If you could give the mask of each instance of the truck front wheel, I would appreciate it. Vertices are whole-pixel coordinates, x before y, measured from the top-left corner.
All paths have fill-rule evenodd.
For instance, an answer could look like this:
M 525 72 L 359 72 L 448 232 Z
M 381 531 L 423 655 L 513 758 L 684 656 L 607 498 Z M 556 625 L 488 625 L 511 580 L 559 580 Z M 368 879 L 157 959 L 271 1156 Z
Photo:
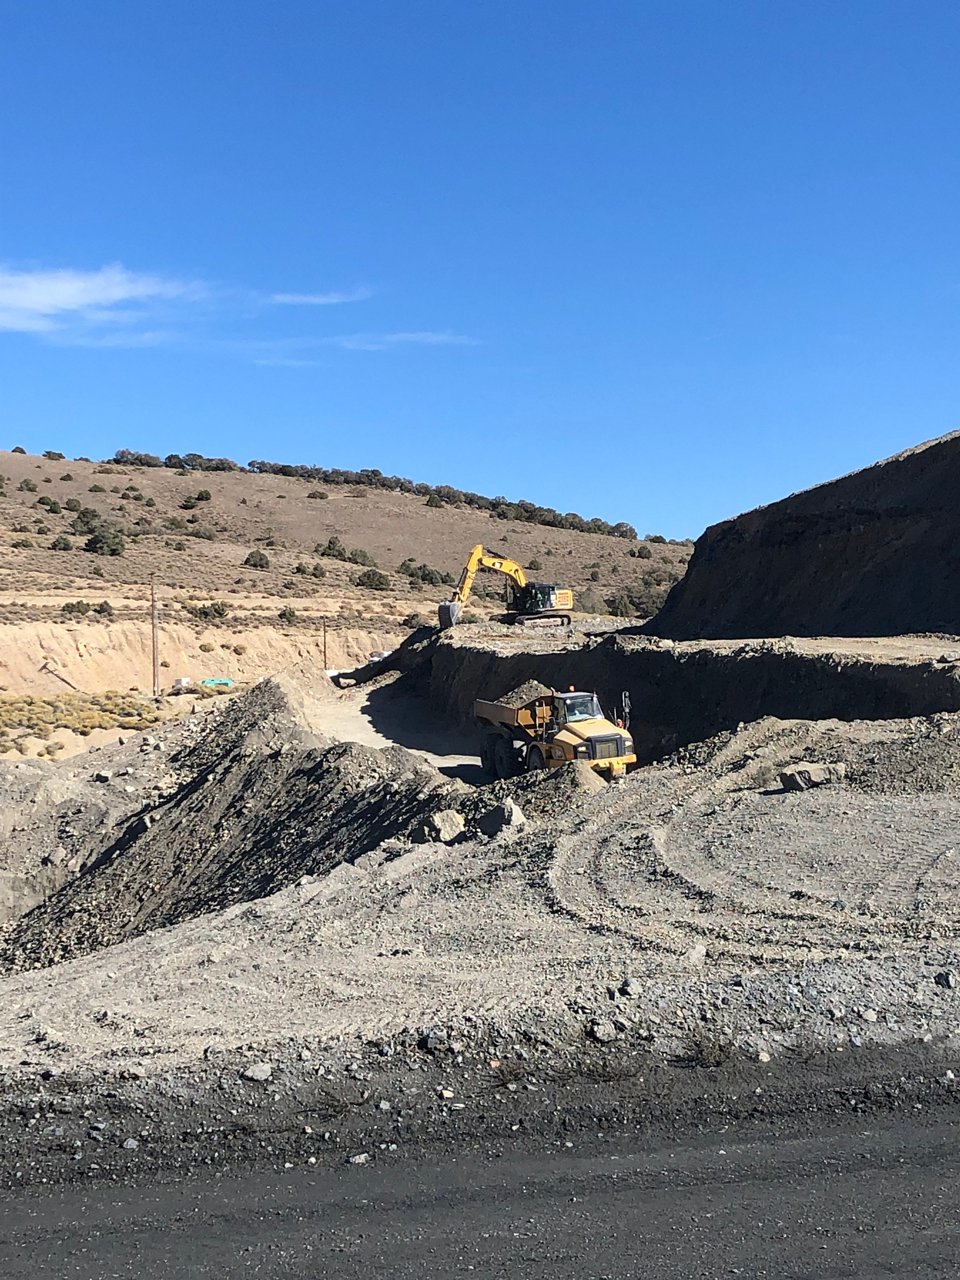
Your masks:
M 542 750 L 538 747 L 534 747 L 530 749 L 527 759 L 527 771 L 530 772 L 547 769 L 547 761 Z

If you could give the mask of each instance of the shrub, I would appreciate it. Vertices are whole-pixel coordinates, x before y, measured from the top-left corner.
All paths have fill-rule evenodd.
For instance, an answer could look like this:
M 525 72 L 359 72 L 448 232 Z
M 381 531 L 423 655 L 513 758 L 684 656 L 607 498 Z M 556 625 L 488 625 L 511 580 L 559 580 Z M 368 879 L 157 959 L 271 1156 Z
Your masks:
M 329 496 L 327 492 L 319 490 L 314 490 L 307 494 L 309 499 L 326 500 Z
M 190 536 L 196 538 L 209 541 L 213 541 L 217 538 L 214 531 L 208 528 L 202 527 L 197 527 L 189 530 Z
M 150 507 L 156 507 L 156 502 L 153 497 L 148 497 L 144 499 L 145 506 Z
M 116 485 L 111 487 L 110 492 L 117 494 L 121 493 L 121 487 Z
M 416 565 L 412 559 L 408 558 L 398 566 L 398 571 L 411 579 L 411 583 L 421 583 L 434 586 L 453 583 L 453 576 L 425 564 Z
M 49 501 L 47 505 L 47 510 L 50 515 L 58 515 L 62 513 L 62 507 L 57 501 Z
M 51 531 L 47 525 L 41 523 L 36 525 L 36 532 L 38 536 L 47 536 Z
M 668 541 L 665 536 L 657 534 L 646 534 L 644 541 L 651 543 L 664 544 Z
M 348 561 L 354 564 L 374 568 L 376 567 L 376 561 L 369 553 L 361 549 L 355 548 L 348 551 Z
M 66 510 L 75 513 L 81 510 L 82 505 L 79 499 L 75 498 L 70 498 L 65 502 L 64 506 Z
M 46 450 L 42 455 L 44 459 L 55 461 L 65 460 L 65 455 L 61 452 L 53 450 Z
M 348 560 L 348 552 L 336 535 L 331 535 L 326 544 L 316 544 L 314 551 L 318 555 L 343 561 Z
M 185 544 L 181 541 L 175 541 L 171 544 L 171 548 L 175 551 L 181 552 L 186 550 Z
M 33 549 L 34 544 L 30 539 L 26 538 L 15 539 L 10 545 L 14 549 Z
M 652 552 L 650 547 L 643 542 L 636 547 L 630 549 L 628 553 L 631 557 L 645 559 L 652 559 Z
M 116 452 L 112 461 L 117 464 L 122 465 L 148 467 L 163 467 L 163 462 L 158 456 L 125 449 L 121 449 Z
M 213 601 L 208 603 L 199 605 L 186 605 L 184 610 L 200 621 L 209 622 L 221 619 L 227 616 L 229 611 L 227 604 L 222 601 Z
M 18 486 L 18 491 L 25 492 L 37 492 L 38 487 L 35 481 L 28 479 L 23 479 Z
M 628 595 L 624 592 L 621 592 L 607 600 L 607 607 L 610 614 L 617 617 L 629 617 L 634 616 L 635 612 L 633 603 Z
M 243 566 L 254 568 L 260 570 L 266 570 L 270 568 L 270 563 L 269 559 L 264 552 L 258 549 L 253 549 L 247 556 L 243 562 Z
M 23 447 L 19 446 L 14 446 L 11 451 L 12 452 L 18 454 L 25 455 L 26 451 Z
M 88 602 L 81 600 L 66 602 L 61 606 L 61 613 L 68 616 L 82 616 L 88 613 L 91 607 Z
M 440 508 L 444 505 L 439 496 L 435 493 L 431 493 L 428 498 L 425 505 L 429 508 L 434 508 L 432 509 Z
M 74 479 L 72 473 L 67 472 L 60 476 L 60 482 L 72 482 Z
M 72 551 L 74 545 L 70 538 L 62 533 L 56 536 L 50 545 L 50 549 L 56 551 Z
M 84 507 L 77 511 L 71 525 L 72 531 L 77 534 L 90 534 L 97 530 L 104 522 L 100 512 L 92 508 Z
M 595 582 L 599 582 L 601 575 L 599 569 L 592 569 L 589 575 L 590 581 Z
M 109 601 L 103 600 L 95 607 L 94 612 L 99 615 L 105 617 L 110 617 L 114 616 L 114 609 Z
M 193 510 L 197 505 L 197 500 L 192 497 L 186 497 L 180 504 L 180 508 L 184 510 Z
M 207 489 L 202 489 L 197 493 L 195 501 L 200 502 L 211 501 L 211 492 Z
M 357 576 L 355 583 L 358 587 L 375 590 L 389 590 L 391 585 L 390 577 L 376 568 L 368 568 Z
M 297 613 L 288 605 L 280 609 L 278 616 L 280 621 L 286 624 L 294 624 L 297 620 Z
M 237 656 L 243 656 L 247 651 L 247 645 L 240 643 L 233 646 L 233 653 Z
M 215 647 L 212 643 L 204 642 L 199 645 L 200 652 L 205 653 L 210 653 L 214 652 Z
M 532 558 L 528 564 L 528 568 L 532 571 L 538 571 L 542 569 L 542 563 L 536 558 Z
M 113 525 L 103 524 L 93 532 L 84 545 L 84 550 L 93 554 L 104 556 L 121 556 L 124 551 L 124 540 L 120 529 Z

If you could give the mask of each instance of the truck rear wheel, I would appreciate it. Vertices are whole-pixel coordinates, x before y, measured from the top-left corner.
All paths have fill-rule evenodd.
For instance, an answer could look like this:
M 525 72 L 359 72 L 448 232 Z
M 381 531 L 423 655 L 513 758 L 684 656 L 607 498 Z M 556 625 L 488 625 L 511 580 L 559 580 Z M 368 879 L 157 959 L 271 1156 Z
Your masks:
M 496 747 L 499 740 L 499 735 L 488 733 L 482 737 L 480 755 L 482 769 L 490 775 L 497 776 L 496 759 Z
M 513 747 L 512 741 L 504 737 L 498 737 L 494 749 L 494 771 L 497 777 L 502 780 L 512 777 L 517 772 L 516 761 L 516 754 Z

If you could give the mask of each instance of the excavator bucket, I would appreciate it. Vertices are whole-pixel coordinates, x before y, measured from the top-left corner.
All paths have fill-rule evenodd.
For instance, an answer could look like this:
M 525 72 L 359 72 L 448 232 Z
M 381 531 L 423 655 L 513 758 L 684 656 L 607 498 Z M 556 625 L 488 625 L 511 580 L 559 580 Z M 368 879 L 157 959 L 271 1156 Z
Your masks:
M 451 628 L 456 625 L 462 608 L 461 604 L 457 600 L 440 602 L 438 610 L 440 630 L 445 630 Z

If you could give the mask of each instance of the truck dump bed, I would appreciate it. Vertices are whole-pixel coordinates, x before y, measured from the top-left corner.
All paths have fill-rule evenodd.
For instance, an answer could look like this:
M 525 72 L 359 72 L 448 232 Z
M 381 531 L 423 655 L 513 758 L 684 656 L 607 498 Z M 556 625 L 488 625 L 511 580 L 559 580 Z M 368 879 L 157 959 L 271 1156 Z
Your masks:
M 518 731 L 520 735 L 541 737 L 547 724 L 553 713 L 553 693 L 549 691 L 515 707 L 508 702 L 500 701 L 493 702 L 478 700 L 474 703 L 474 714 L 478 720 L 494 725 L 498 725 Z

